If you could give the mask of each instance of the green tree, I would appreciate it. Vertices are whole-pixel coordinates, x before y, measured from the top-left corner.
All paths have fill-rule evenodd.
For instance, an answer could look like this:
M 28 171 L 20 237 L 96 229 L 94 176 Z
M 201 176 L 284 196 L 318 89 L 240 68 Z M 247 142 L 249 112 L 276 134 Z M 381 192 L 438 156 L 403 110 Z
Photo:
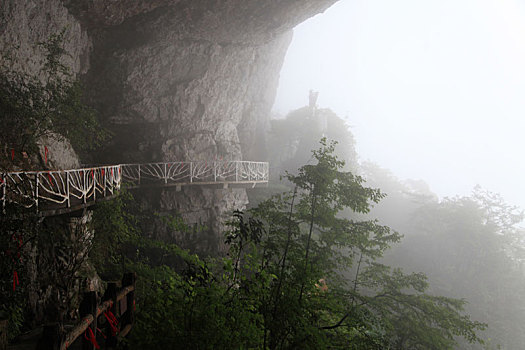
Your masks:
M 355 348 L 389 348 L 400 349 L 411 348 L 448 349 L 455 345 L 454 336 L 463 336 L 474 343 L 480 341 L 475 332 L 485 326 L 462 315 L 464 301 L 431 296 L 424 293 L 428 287 L 423 274 L 404 274 L 398 269 L 392 269 L 376 262 L 390 245 L 400 240 L 400 235 L 374 220 L 360 220 L 340 216 L 344 209 L 349 210 L 356 217 L 368 212 L 372 204 L 378 202 L 384 196 L 379 190 L 363 186 L 364 179 L 342 169 L 345 164 L 333 155 L 335 144 L 329 144 L 323 139 L 319 150 L 312 152 L 317 164 L 301 166 L 297 175 L 288 174 L 287 178 L 296 188 L 293 193 L 275 196 L 252 211 L 254 216 L 266 223 L 267 237 L 263 242 L 263 249 L 269 260 L 264 265 L 277 277 L 270 299 L 265 301 L 265 305 L 272 305 L 264 313 L 269 348 L 294 347 L 314 348 L 320 346 L 358 344 Z M 399 319 L 404 319 L 402 328 Z
M 247 213 L 235 212 L 225 238 L 230 250 L 226 257 L 202 259 L 174 245 L 138 237 L 125 255 L 125 267 L 139 272 L 137 319 L 130 346 L 138 348 L 161 346 L 172 348 L 184 348 L 189 344 L 196 348 L 228 349 L 233 348 L 285 349 L 290 348 L 312 349 L 325 348 L 373 349 L 452 349 L 457 335 L 471 342 L 480 342 L 476 332 L 485 327 L 462 313 L 464 301 L 426 294 L 427 282 L 423 274 L 407 274 L 377 262 L 391 243 L 399 241 L 400 235 L 375 221 L 340 216 L 346 208 L 357 214 L 365 213 L 384 196 L 378 189 L 365 187 L 363 178 L 343 170 L 344 163 L 333 155 L 335 144 L 322 139 L 320 148 L 312 153 L 315 163 L 302 166 L 296 175 L 286 175 L 295 190 L 274 196 Z M 115 222 L 123 217 L 120 213 Z

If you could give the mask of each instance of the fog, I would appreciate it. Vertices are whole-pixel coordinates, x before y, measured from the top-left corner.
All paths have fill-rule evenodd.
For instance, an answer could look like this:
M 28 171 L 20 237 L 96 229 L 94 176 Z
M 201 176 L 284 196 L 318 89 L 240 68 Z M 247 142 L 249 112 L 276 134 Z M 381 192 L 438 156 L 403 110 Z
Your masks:
M 487 190 L 501 193 L 508 203 L 525 207 L 525 162 L 522 152 L 525 147 L 525 139 L 522 135 L 525 128 L 525 3 L 509 0 L 418 1 L 414 0 L 342 0 L 325 12 L 296 27 L 292 44 L 288 51 L 282 71 L 274 111 L 283 115 L 308 103 L 307 96 L 310 89 L 320 92 L 318 106 L 333 110 L 349 124 L 357 142 L 357 151 L 361 160 L 370 160 L 390 170 L 400 178 L 423 179 L 439 197 L 469 194 L 477 183 Z

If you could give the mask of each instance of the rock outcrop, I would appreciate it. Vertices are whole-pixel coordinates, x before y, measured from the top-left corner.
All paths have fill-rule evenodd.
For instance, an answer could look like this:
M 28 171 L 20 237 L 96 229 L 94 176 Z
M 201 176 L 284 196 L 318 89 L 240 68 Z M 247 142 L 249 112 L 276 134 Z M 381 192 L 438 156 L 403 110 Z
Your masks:
M 64 62 L 85 82 L 90 102 L 101 114 L 103 122 L 115 135 L 103 151 L 88 155 L 82 162 L 97 163 L 144 162 L 174 160 L 248 159 L 256 155 L 255 134 L 261 121 L 268 118 L 275 95 L 280 70 L 291 35 L 291 28 L 327 8 L 337 0 L 134 0 L 31 0 L 25 1 L 7 0 L 0 3 L 0 49 L 11 52 L 13 67 L 31 73 L 36 73 L 43 58 L 36 44 L 65 29 L 65 48 L 69 53 Z M 181 192 L 162 191 L 148 196 L 151 206 L 163 213 L 180 212 L 190 223 L 201 222 L 211 228 L 220 229 L 220 216 L 246 204 L 247 198 L 244 190 L 187 189 Z M 215 239 L 208 242 L 215 245 L 219 240 Z

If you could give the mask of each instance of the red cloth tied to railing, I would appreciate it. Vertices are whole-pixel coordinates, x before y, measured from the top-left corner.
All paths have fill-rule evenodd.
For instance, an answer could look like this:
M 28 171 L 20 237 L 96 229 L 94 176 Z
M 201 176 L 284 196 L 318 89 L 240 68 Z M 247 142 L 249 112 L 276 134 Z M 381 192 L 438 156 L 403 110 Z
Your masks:
M 111 311 L 106 311 L 108 312 L 104 312 L 104 314 L 109 324 L 112 331 L 112 335 L 115 336 L 119 330 L 118 329 L 118 321 Z
M 13 273 L 13 287 L 12 285 L 13 291 L 16 291 L 16 286 L 19 285 L 19 281 L 18 274 L 16 270 L 16 268 Z
M 13 241 L 17 242 L 17 250 L 16 257 L 18 261 L 21 261 L 21 250 L 23 246 L 23 239 L 22 235 L 15 236 L 13 233 L 11 237 Z M 19 278 L 18 273 L 14 267 L 13 272 L 13 283 L 12 285 L 13 291 L 16 291 L 16 286 L 20 285 L 19 281 Z M 11 250 L 7 250 L 7 255 L 12 257 L 11 258 L 13 264 L 17 264 L 14 258 L 11 254 Z
M 105 340 L 107 338 L 105 334 L 103 333 L 101 329 L 97 327 L 96 329 L 98 333 L 100 333 Z
M 97 342 L 96 339 L 96 338 L 91 328 L 92 327 L 88 327 L 84 333 L 84 335 L 85 339 L 92 343 L 95 347 L 96 349 L 100 349 L 100 347 Z M 88 334 L 89 332 L 89 336 Z

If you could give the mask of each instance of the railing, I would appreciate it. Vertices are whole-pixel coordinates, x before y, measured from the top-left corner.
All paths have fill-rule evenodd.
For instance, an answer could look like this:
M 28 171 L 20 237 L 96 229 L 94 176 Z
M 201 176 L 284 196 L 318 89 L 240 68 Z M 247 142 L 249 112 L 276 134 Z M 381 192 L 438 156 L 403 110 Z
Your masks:
M 137 186 L 145 184 L 181 184 L 206 183 L 264 182 L 268 182 L 269 168 L 268 163 L 264 162 L 236 161 L 216 161 L 208 162 L 203 161 L 199 162 L 173 162 L 159 163 L 137 164 L 121 164 L 123 180 Z
M 116 347 L 118 340 L 124 338 L 130 331 L 134 322 L 135 294 L 134 295 L 136 277 L 134 273 L 126 273 L 122 280 L 122 288 L 119 292 L 115 283 L 109 283 L 102 299 L 102 303 L 98 305 L 96 292 L 91 292 L 85 293 L 79 308 L 81 318 L 77 324 L 65 334 L 61 330 L 61 326 L 57 323 L 45 326 L 41 337 L 37 345 L 37 350 L 53 350 L 57 349 L 64 350 L 68 349 L 82 335 L 82 349 L 96 349 L 101 338 L 96 336 L 100 333 L 105 340 L 105 348 L 112 348 Z M 104 331 L 97 326 L 103 323 L 98 321 L 104 321 L 105 327 Z
M 42 202 L 60 207 L 70 207 L 74 204 L 95 201 L 97 196 L 102 197 L 113 194 L 121 188 L 121 165 L 90 168 L 53 171 L 23 172 L 13 172 L 0 175 L 2 209 L 5 209 L 6 205 L 12 203 L 25 208 L 38 208 Z
M 150 185 L 159 185 L 163 186 L 222 183 L 226 185 L 230 183 L 267 183 L 269 175 L 269 164 L 265 162 L 235 161 L 201 161 L 199 162 L 176 162 L 116 165 L 68 170 L 48 171 L 13 172 L 0 174 L 0 196 L 1 212 L 4 213 L 6 206 L 14 204 L 26 208 L 33 208 L 37 211 L 47 210 L 59 213 L 63 210 L 85 206 L 102 198 L 110 197 L 119 190 L 123 182 L 135 187 Z

